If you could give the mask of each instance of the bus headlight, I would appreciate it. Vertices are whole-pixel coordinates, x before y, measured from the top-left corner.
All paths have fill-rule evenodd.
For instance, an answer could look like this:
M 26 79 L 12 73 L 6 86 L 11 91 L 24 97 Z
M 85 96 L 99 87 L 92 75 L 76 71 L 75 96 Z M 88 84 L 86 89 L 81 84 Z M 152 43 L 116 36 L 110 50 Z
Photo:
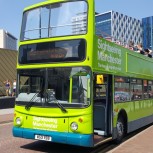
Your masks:
M 21 125 L 22 122 L 20 117 L 17 117 L 16 119 L 16 123 L 17 125 Z
M 76 122 L 72 122 L 71 124 L 71 128 L 74 132 L 75 131 L 78 129 L 78 124 Z

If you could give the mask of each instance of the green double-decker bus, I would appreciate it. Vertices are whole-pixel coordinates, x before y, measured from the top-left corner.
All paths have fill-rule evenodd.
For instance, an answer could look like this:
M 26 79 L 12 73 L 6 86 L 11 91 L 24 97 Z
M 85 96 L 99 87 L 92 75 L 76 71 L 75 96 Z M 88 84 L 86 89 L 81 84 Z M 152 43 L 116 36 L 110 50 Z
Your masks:
M 50 0 L 28 7 L 24 10 L 21 31 L 21 35 L 19 43 L 19 48 L 17 70 L 17 81 L 16 102 L 15 106 L 13 134 L 16 137 L 48 141 L 53 142 L 88 147 L 93 147 L 113 139 L 117 142 L 121 142 L 126 133 L 128 133 L 153 122 L 153 60 L 140 54 L 136 53 L 116 44 L 106 40 L 96 35 L 95 20 L 95 4 L 94 0 Z

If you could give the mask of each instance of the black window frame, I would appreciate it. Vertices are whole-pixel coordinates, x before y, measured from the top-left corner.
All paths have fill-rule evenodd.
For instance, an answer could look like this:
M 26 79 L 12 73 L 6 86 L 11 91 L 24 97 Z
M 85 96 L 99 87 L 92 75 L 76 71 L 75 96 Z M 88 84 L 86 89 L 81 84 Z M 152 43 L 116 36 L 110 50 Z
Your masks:
M 131 77 L 119 76 L 114 76 L 114 95 L 113 93 L 114 98 L 113 99 L 115 104 L 117 103 L 132 102 L 138 101 L 147 100 L 153 99 L 153 80 L 146 79 L 136 78 Z M 117 77 L 125 78 L 129 79 L 129 84 L 130 84 L 129 88 L 130 96 L 130 100 L 126 100 L 122 101 L 121 100 L 117 101 L 115 99 L 115 78 Z M 134 94 L 132 87 L 132 81 L 133 83 L 133 84 L 137 84 L 137 80 L 141 80 L 142 93 L 140 97 L 140 94 L 138 98 L 134 98 L 133 95 L 134 97 L 133 93 Z M 145 91 L 147 96 L 145 96 L 145 93 L 144 95 Z M 150 81 L 150 85 L 149 83 Z
M 48 63 L 52 63 L 59 62 L 57 63 L 64 62 L 81 62 L 85 60 L 86 59 L 87 49 L 87 44 L 85 39 L 73 39 L 71 40 L 64 40 L 48 42 L 36 43 L 32 44 L 22 45 L 19 47 L 19 50 L 18 63 L 22 65 L 23 64 L 33 64 Z M 78 41 L 80 40 L 80 42 L 75 46 L 76 45 L 73 45 L 69 47 L 74 47 L 78 46 L 78 57 L 74 56 L 70 57 L 64 57 L 65 52 L 68 51 L 61 47 L 56 47 L 56 44 L 59 43 L 63 44 L 66 43 L 74 43 Z M 34 53 L 35 52 L 36 53 L 31 56 L 34 56 L 31 58 L 36 58 L 36 54 L 38 52 L 42 52 L 43 48 L 45 53 L 46 51 L 47 55 L 40 53 L 39 57 L 37 54 L 37 58 L 41 58 L 40 59 L 36 59 L 33 61 L 28 60 L 28 52 Z M 41 46 L 41 45 L 45 47 L 47 46 L 48 43 L 48 48 L 38 47 Z M 51 47 L 50 48 L 50 44 L 51 46 L 55 45 L 55 48 Z M 42 59 L 43 55 L 46 59 Z M 33 48 L 36 48 L 35 51 L 33 51 Z M 72 54 L 74 52 L 73 48 L 72 50 Z M 50 55 L 51 57 L 51 58 L 48 58 Z M 58 57 L 57 57 L 54 56 L 60 56 Z M 59 58 L 62 57 L 63 55 L 63 58 Z M 25 51 L 22 50 L 26 49 L 25 50 Z M 84 50 L 84 52 L 81 51 Z M 55 52 L 56 50 L 57 52 L 57 53 Z M 54 59 L 52 57 L 55 57 Z M 35 47 L 30 47 L 33 46 Z M 79 48 L 80 46 L 80 50 Z M 36 44 L 36 47 L 35 46 Z

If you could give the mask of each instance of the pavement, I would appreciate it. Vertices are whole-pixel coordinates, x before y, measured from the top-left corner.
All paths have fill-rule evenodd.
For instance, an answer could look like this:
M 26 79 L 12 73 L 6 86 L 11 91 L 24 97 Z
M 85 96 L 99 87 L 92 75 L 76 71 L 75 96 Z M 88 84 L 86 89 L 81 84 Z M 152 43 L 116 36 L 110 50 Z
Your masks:
M 108 152 L 106 153 L 153 153 L 153 125 L 149 127 L 141 132 L 130 138 L 124 142 L 120 144 L 120 145 Z
M 153 125 L 151 126 L 150 126 L 146 129 L 132 137 L 122 143 L 115 148 L 110 151 L 106 152 L 109 153 L 153 153 Z M 14 108 L 9 108 L 11 109 L 0 109 L 0 124 L 5 123 L 13 122 Z
M 8 109 L 0 109 L 0 124 L 3 123 L 13 122 L 14 112 L 14 108 L 10 108 Z

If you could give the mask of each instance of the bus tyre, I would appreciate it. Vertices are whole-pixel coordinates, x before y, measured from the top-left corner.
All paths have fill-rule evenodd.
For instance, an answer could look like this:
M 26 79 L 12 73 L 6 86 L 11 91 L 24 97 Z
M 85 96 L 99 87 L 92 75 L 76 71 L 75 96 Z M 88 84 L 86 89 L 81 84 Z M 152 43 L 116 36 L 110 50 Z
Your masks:
M 125 125 L 123 120 L 124 119 L 120 117 L 119 119 L 118 117 L 116 129 L 117 134 L 116 132 L 117 138 L 116 136 L 115 143 L 117 144 L 121 143 L 125 134 Z

